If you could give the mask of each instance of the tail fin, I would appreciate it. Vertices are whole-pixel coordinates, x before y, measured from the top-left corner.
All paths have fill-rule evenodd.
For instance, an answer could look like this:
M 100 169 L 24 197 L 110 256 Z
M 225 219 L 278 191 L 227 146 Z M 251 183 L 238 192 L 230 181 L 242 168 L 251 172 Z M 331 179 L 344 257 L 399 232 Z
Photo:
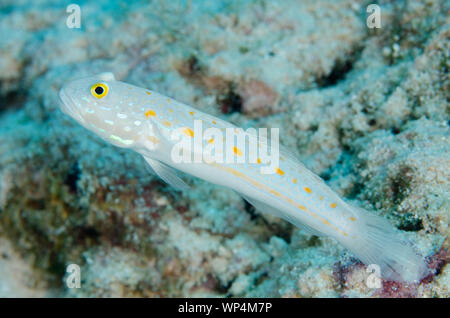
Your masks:
M 363 262 L 367 265 L 372 264 L 377 264 L 380 268 L 382 277 L 389 280 L 413 282 L 419 281 L 430 272 L 426 265 L 422 256 L 420 256 L 410 244 L 400 239 L 393 226 L 383 218 L 372 214 L 362 209 L 358 209 L 358 216 L 359 222 L 356 222 L 353 233 L 356 237 L 350 238 L 341 242 L 358 257 Z

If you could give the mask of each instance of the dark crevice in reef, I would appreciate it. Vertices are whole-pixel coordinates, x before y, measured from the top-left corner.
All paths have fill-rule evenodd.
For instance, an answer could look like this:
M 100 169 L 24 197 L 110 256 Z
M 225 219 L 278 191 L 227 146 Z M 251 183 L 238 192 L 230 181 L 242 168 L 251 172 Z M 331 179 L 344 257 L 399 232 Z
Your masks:
M 344 80 L 349 72 L 353 70 L 354 65 L 361 55 L 363 47 L 358 47 L 353 50 L 347 57 L 345 60 L 337 60 L 334 65 L 330 73 L 325 76 L 321 77 L 316 80 L 317 83 L 320 88 L 324 88 L 336 85 L 340 81 Z
M 400 204 L 407 195 L 412 181 L 413 169 L 410 167 L 405 165 L 400 168 L 399 172 L 396 176 L 391 178 L 390 182 L 390 186 L 392 201 L 396 204 Z
M 256 223 L 261 222 L 267 227 L 268 227 L 273 234 L 274 235 L 281 238 L 289 244 L 291 241 L 291 231 L 293 227 L 289 222 L 287 226 L 280 225 L 276 224 L 272 224 L 266 221 L 266 219 L 262 216 L 260 211 L 257 212 L 255 207 L 244 199 L 244 204 L 245 204 L 244 208 L 246 212 L 250 215 L 250 219 Z
M 236 88 L 237 84 L 218 76 L 209 75 L 208 69 L 199 59 L 196 55 L 192 54 L 186 59 L 181 61 L 177 67 L 179 74 L 191 83 L 203 90 L 205 94 L 216 95 L 216 102 L 219 106 L 222 113 L 225 114 L 229 114 L 242 111 L 243 100 Z
M 95 227 L 91 226 L 76 226 L 74 229 L 75 236 L 79 242 L 86 244 L 86 242 L 91 241 L 92 241 L 96 244 L 100 243 L 100 238 L 101 234 Z
M 78 163 L 76 163 L 72 165 L 64 181 L 64 182 L 69 188 L 70 192 L 74 194 L 75 193 L 77 192 L 77 181 L 79 180 L 81 172 L 79 168 Z
M 26 95 L 23 90 L 16 90 L 10 92 L 3 96 L 0 96 L 0 113 L 7 110 L 12 110 L 21 108 L 25 101 L 27 96 Z M 1 87 L 1 82 L 0 85 Z
M 203 86 L 202 80 L 206 76 L 206 72 L 205 68 L 200 61 L 196 55 L 192 54 L 188 58 L 184 60 L 178 65 L 177 69 L 180 75 L 187 79 L 195 85 L 198 86 Z
M 373 119 L 368 120 L 368 125 L 373 127 L 374 126 L 377 124 L 376 119 L 375 119 L 371 118 Z
M 422 230 L 424 228 L 423 225 L 422 219 L 414 217 L 411 215 L 407 215 L 401 222 L 397 227 L 399 230 L 415 232 Z
M 337 127 L 336 131 L 339 144 L 342 148 L 344 153 L 351 155 L 353 154 L 353 150 L 350 144 L 347 140 L 348 140 L 352 137 L 350 137 L 350 132 L 345 129 L 341 127 Z M 356 138 L 362 136 L 362 132 L 356 133 L 357 134 Z
M 204 72 L 204 68 L 201 64 L 199 60 L 195 55 L 192 55 L 188 58 L 187 63 L 189 72 L 191 75 L 196 74 L 198 74 Z
M 236 112 L 241 112 L 242 108 L 242 99 L 240 95 L 235 92 L 234 85 L 230 85 L 228 90 L 222 95 L 218 95 L 217 97 L 217 101 L 218 105 L 220 105 L 221 112 L 224 114 L 230 114 Z
M 397 135 L 401 132 L 400 128 L 396 127 L 392 127 L 394 128 L 391 128 L 391 132 L 393 135 Z
M 355 182 L 350 191 L 346 196 L 349 199 L 355 199 L 361 194 L 363 189 L 364 189 L 364 184 L 361 182 Z
M 328 181 L 331 179 L 331 173 L 329 170 L 319 175 L 320 178 L 327 182 Z
M 256 212 L 255 206 L 254 208 L 249 202 L 244 199 L 245 208 L 244 206 L 244 208 L 246 212 L 250 215 L 250 219 L 253 220 L 257 219 L 259 216 Z
M 230 289 L 234 280 L 232 280 L 224 284 L 219 284 L 216 289 L 217 291 L 218 292 L 225 295 L 226 298 L 231 298 L 232 296 L 233 295 L 229 293 L 229 289 Z

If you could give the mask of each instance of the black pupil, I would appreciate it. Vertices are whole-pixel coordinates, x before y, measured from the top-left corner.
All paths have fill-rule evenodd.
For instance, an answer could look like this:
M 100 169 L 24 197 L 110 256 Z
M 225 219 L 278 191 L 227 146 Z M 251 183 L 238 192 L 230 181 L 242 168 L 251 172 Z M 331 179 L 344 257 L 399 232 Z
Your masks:
M 95 92 L 99 95 L 101 95 L 104 91 L 104 89 L 100 86 L 99 86 L 95 88 Z

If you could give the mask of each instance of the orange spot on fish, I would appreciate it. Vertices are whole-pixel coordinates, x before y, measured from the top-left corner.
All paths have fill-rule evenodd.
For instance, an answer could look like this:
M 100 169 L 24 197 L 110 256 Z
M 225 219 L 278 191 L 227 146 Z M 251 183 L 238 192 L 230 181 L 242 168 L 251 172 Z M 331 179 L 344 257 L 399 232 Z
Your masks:
M 280 176 L 284 175 L 284 171 L 279 168 L 277 168 L 276 171 L 276 173 L 280 175 Z
M 192 116 L 195 114 L 193 113 L 195 112 L 191 111 L 188 113 Z
M 269 192 L 274 195 L 278 197 L 280 196 L 280 193 L 278 191 L 271 189 Z
M 163 125 L 167 127 L 171 127 L 172 125 L 169 121 L 165 121 L 164 120 Z
M 308 193 L 312 193 L 312 191 L 309 187 L 305 187 L 304 190 Z
M 257 163 L 260 164 L 261 164 L 261 159 L 259 158 L 257 158 Z
M 159 141 L 156 137 L 152 136 L 148 136 L 147 139 L 151 142 L 155 144 L 159 143 Z
M 147 118 L 151 116 L 153 117 L 157 115 L 156 114 L 155 111 L 151 110 L 147 110 L 145 113 L 145 115 Z
M 239 148 L 235 147 L 233 147 L 233 151 L 235 155 L 240 156 L 242 156 L 243 153 L 242 152 Z
M 297 184 L 297 181 L 299 181 L 295 178 L 291 181 L 295 184 Z
M 353 217 L 350 217 L 351 222 L 352 221 L 356 221 L 356 218 L 352 216 Z
M 151 95 L 151 92 L 147 91 L 146 92 L 147 95 Z
M 331 203 L 330 206 L 332 208 L 336 208 L 337 204 L 335 203 Z
M 183 133 L 187 136 L 190 137 L 194 137 L 194 133 L 193 130 L 187 127 L 183 129 Z

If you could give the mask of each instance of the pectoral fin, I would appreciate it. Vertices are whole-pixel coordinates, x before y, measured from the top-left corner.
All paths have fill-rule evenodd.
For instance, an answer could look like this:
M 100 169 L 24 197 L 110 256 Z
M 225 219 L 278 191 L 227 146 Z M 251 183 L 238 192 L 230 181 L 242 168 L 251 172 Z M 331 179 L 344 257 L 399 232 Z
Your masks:
M 187 190 L 189 187 L 181 178 L 177 176 L 176 171 L 172 168 L 159 161 L 144 156 L 144 158 L 148 164 L 151 171 L 152 171 L 157 175 L 164 181 L 173 187 L 177 190 L 182 191 Z

